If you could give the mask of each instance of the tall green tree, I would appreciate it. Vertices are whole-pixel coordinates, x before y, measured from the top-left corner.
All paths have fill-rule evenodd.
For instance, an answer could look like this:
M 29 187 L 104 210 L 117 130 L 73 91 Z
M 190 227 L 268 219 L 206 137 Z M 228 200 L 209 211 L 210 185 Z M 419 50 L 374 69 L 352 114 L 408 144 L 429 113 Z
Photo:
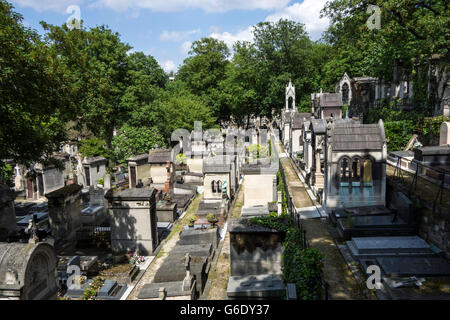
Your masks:
M 52 53 L 36 32 L 23 26 L 21 15 L 13 11 L 13 7 L 5 1 L 1 0 L 0 5 L 0 171 L 6 170 L 6 166 L 2 159 L 11 159 L 16 162 L 28 165 L 36 161 L 51 161 L 51 155 L 54 151 L 59 150 L 60 144 L 66 137 L 64 126 L 65 121 L 70 117 L 71 111 L 67 104 L 67 80 L 63 72 L 64 66 L 58 57 Z
M 75 115 L 78 126 L 85 125 L 95 136 L 102 137 L 110 147 L 114 129 L 120 127 L 125 121 L 127 117 L 127 106 L 121 103 L 126 89 L 129 85 L 127 75 L 128 68 L 127 53 L 131 48 L 128 44 L 121 42 L 119 35 L 106 27 L 100 26 L 88 30 L 84 28 L 70 30 L 66 23 L 62 26 L 56 26 L 41 22 L 42 26 L 47 31 L 46 39 L 52 49 L 66 65 L 66 76 L 70 81 L 70 91 L 72 95 L 71 103 L 77 111 Z
M 184 60 L 184 63 L 178 72 L 178 79 L 186 83 L 187 88 L 194 94 L 203 98 L 219 121 L 229 118 L 229 111 L 221 102 L 221 93 L 219 89 L 220 82 L 225 78 L 226 70 L 229 60 L 230 52 L 226 44 L 222 41 L 212 38 L 204 38 L 193 42 L 190 52 L 190 56 Z

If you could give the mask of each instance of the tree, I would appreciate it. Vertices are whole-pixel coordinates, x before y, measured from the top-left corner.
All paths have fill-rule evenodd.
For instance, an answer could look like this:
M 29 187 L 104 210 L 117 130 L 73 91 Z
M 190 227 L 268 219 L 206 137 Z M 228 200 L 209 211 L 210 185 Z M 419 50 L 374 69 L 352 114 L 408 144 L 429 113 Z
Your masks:
M 80 145 L 79 152 L 85 157 L 90 158 L 98 156 L 102 156 L 106 158 L 111 158 L 111 155 L 108 149 L 104 140 L 97 138 L 90 138 L 88 139 L 82 140 L 80 141 Z
M 281 19 L 277 22 L 266 22 L 258 23 L 254 28 L 254 40 L 260 62 L 261 76 L 266 81 L 259 87 L 263 94 L 262 107 L 262 115 L 270 115 L 273 109 L 280 111 L 284 105 L 280 101 L 280 97 L 284 97 L 285 87 L 289 80 L 291 79 L 296 88 L 298 105 L 298 109 L 310 108 L 310 93 L 317 89 L 313 86 L 314 82 L 310 80 L 314 78 L 318 68 L 313 64 L 312 55 L 313 43 L 309 38 L 302 23 Z
M 131 157 L 131 156 L 150 152 L 148 151 L 157 145 L 163 148 L 165 147 L 165 143 L 164 138 L 158 131 L 153 128 L 139 127 L 133 127 L 125 124 L 113 138 L 112 143 L 113 152 L 115 160 L 119 163 L 125 163 L 127 158 Z
M 27 166 L 34 162 L 39 161 L 44 163 L 51 162 L 58 164 L 51 156 L 53 152 L 59 150 L 61 142 L 66 139 L 64 124 L 71 114 L 71 110 L 67 106 L 67 82 L 63 72 L 63 65 L 58 57 L 52 53 L 36 32 L 23 26 L 21 15 L 13 11 L 13 7 L 5 1 L 1 0 L 0 5 L 0 135 L 0 175 L 7 171 L 6 163 L 1 159 L 9 159 Z
M 220 82 L 220 90 L 222 93 L 222 97 L 221 105 L 225 106 L 224 109 L 227 109 L 235 122 L 239 125 L 244 125 L 246 121 L 248 126 L 250 116 L 260 114 L 261 101 L 262 99 L 259 87 L 261 81 L 259 63 L 255 46 L 248 42 L 237 42 L 234 46 L 234 55 L 232 63 L 227 66 L 225 79 Z
M 71 105 L 75 111 L 74 116 L 79 126 L 85 125 L 94 135 L 102 138 L 110 146 L 114 129 L 121 126 L 127 118 L 127 105 L 121 103 L 125 90 L 128 86 L 127 79 L 128 64 L 127 53 L 131 48 L 129 45 L 121 42 L 118 33 L 113 32 L 105 26 L 101 26 L 87 30 L 82 25 L 80 29 L 70 30 L 66 24 L 60 27 L 41 22 L 43 28 L 47 31 L 46 38 L 54 53 L 58 55 L 66 67 L 66 78 L 70 80 L 69 90 L 71 95 Z
M 161 117 L 160 121 L 164 128 L 162 132 L 167 141 L 170 141 L 172 132 L 177 129 L 185 129 L 189 131 L 194 130 L 194 121 L 201 121 L 203 129 L 211 128 L 215 126 L 216 120 L 211 109 L 207 105 L 203 98 L 191 93 L 182 82 L 177 81 L 168 84 L 167 89 L 161 97 L 160 96 L 163 116 Z
M 393 71 L 393 66 L 395 59 L 402 59 L 406 73 L 412 73 L 420 64 L 424 63 L 434 54 L 448 56 L 449 38 L 448 26 L 450 22 L 449 5 L 448 1 L 441 0 L 431 1 L 407 0 L 380 0 L 376 1 L 356 0 L 347 1 L 339 0 L 334 0 L 328 2 L 321 13 L 331 19 L 331 23 L 324 38 L 332 46 L 335 54 L 326 67 L 325 73 L 328 83 L 335 83 L 346 71 L 353 76 L 375 76 L 388 80 L 392 79 Z M 370 30 L 366 23 L 371 13 L 366 13 L 370 3 L 381 7 L 381 28 Z
M 222 100 L 220 96 L 219 84 L 225 78 L 226 68 L 229 63 L 228 58 L 230 54 L 228 47 L 224 42 L 213 38 L 203 38 L 200 40 L 194 41 L 190 53 L 191 56 L 184 60 L 184 64 L 181 67 L 178 73 L 178 79 L 186 83 L 186 87 L 194 94 L 201 97 L 211 109 L 219 121 L 227 119 L 229 115 L 228 111 L 220 103 Z

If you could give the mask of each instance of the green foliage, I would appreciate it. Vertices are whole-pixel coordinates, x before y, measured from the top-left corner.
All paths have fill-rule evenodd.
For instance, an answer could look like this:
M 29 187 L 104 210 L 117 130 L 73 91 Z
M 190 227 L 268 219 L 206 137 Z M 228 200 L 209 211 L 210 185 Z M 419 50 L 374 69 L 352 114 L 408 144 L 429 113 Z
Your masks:
M 106 158 L 110 158 L 110 153 L 106 146 L 106 144 L 104 140 L 97 138 L 92 138 L 80 141 L 80 145 L 79 152 L 85 157 L 91 158 L 94 157 L 99 156 L 103 156 Z
M 84 300 L 94 300 L 97 295 L 98 291 L 103 285 L 105 281 L 105 279 L 101 277 L 95 277 L 89 287 L 86 288 L 83 295 Z
M 181 153 L 177 155 L 175 161 L 176 164 L 179 165 L 183 164 L 183 165 L 187 164 L 187 158 L 185 154 Z
M 165 141 L 163 136 L 158 131 L 153 128 L 139 127 L 134 127 L 125 123 L 113 138 L 112 143 L 114 158 L 118 163 L 125 163 L 127 158 L 139 154 L 148 153 L 150 149 L 158 145 L 163 148 L 165 147 Z
M 387 140 L 388 151 L 403 150 L 411 137 L 415 132 L 416 128 L 414 123 L 410 120 L 405 120 L 401 121 L 394 121 L 385 123 L 385 129 Z
M 367 1 L 361 0 L 333 0 L 327 2 L 321 13 L 330 19 L 330 26 L 324 36 L 324 40 L 333 46 L 329 61 L 324 68 L 324 80 L 331 88 L 347 71 L 350 76 L 375 76 L 388 80 L 392 80 L 394 59 L 402 59 L 406 74 L 412 71 L 423 63 L 428 64 L 427 59 L 433 54 L 441 54 L 445 57 L 448 53 L 448 26 L 450 22 L 449 7 L 448 1 L 386 0 Z M 381 8 L 381 29 L 369 29 L 366 23 L 373 12 L 367 11 L 369 4 L 376 5 Z
M 248 148 L 249 155 L 255 159 L 265 158 L 268 157 L 268 149 L 266 146 L 258 144 L 252 144 L 254 145 L 250 145 Z
M 14 170 L 12 166 L 6 163 L 3 163 L 1 160 L 0 163 L 0 182 L 9 186 L 13 186 L 14 184 L 12 178 L 13 180 L 14 174 Z
M 284 282 L 287 283 L 295 283 L 298 299 L 305 300 L 318 300 L 321 298 L 321 294 L 323 259 L 323 254 L 315 248 L 309 248 L 301 250 L 293 244 L 288 244 L 292 248 L 294 252 L 292 256 L 288 256 L 286 251 L 283 256 L 283 261 L 287 260 L 284 264 L 283 270 L 287 270 L 286 274 L 283 274 Z
M 208 221 L 209 222 L 213 224 L 217 223 L 219 220 L 216 216 L 215 214 L 211 213 L 207 215 L 206 218 Z
M 15 162 L 27 165 L 42 159 L 49 159 L 52 153 L 60 149 L 60 143 L 67 138 L 64 125 L 67 120 L 72 116 L 72 111 L 68 105 L 68 98 L 66 90 L 67 82 L 60 59 L 49 49 L 36 32 L 24 26 L 22 16 L 14 11 L 9 3 L 5 1 L 0 1 L 0 117 L 0 159 L 11 159 Z M 8 168 L 0 162 L 0 175 L 7 175 Z
M 277 217 L 275 213 L 268 216 L 250 218 L 250 222 L 256 224 L 282 232 L 286 233 L 282 260 L 283 264 L 283 279 L 284 283 L 295 283 L 298 298 L 302 300 L 317 300 L 321 298 L 322 271 L 323 267 L 323 254 L 316 249 L 312 248 L 303 248 L 303 242 L 302 235 L 299 230 L 294 227 L 291 220 L 288 216 Z

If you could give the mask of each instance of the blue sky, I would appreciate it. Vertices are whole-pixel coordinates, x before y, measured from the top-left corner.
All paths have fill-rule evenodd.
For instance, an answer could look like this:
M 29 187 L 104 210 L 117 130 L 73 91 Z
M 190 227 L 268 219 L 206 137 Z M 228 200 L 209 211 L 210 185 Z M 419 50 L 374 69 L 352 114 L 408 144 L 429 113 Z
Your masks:
M 304 23 L 313 40 L 319 39 L 321 33 L 328 25 L 328 20 L 319 18 L 321 8 L 325 5 L 326 0 L 305 0 L 301 1 L 285 0 L 9 0 L 14 6 L 16 11 L 23 15 L 25 25 L 35 29 L 40 33 L 44 33 L 38 22 L 42 20 L 52 24 L 61 25 L 77 12 L 67 9 L 71 6 L 77 6 L 85 26 L 92 27 L 103 24 L 107 25 L 114 31 L 120 33 L 122 41 L 126 42 L 132 46 L 134 51 L 142 51 L 155 57 L 163 68 L 167 71 L 175 71 L 187 56 L 190 45 L 195 40 L 205 37 L 211 36 L 224 41 L 231 47 L 236 40 L 252 40 L 251 27 L 260 21 L 276 21 L 281 17 Z

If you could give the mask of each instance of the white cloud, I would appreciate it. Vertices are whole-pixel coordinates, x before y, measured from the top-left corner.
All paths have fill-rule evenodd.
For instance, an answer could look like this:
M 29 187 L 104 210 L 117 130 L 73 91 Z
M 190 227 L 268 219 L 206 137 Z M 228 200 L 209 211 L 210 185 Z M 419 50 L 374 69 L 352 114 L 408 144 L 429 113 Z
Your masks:
M 215 33 L 211 33 L 210 36 L 211 37 L 225 42 L 230 49 L 232 48 L 233 44 L 237 41 L 247 41 L 252 42 L 253 40 L 253 26 L 249 26 L 247 29 L 241 30 L 233 34 L 228 32 Z
M 48 11 L 54 11 L 66 14 L 66 9 L 71 5 L 81 5 L 83 2 L 83 0 L 26 0 L 10 0 L 14 5 L 20 7 L 29 7 L 39 12 Z
M 168 72 L 173 71 L 175 72 L 177 68 L 175 64 L 172 60 L 168 60 L 163 63 L 163 68 L 165 72 L 170 73 Z
M 110 8 L 117 11 L 125 11 L 129 9 L 134 9 L 139 8 L 162 12 L 177 12 L 189 9 L 200 9 L 206 12 L 224 12 L 234 10 L 252 10 L 256 9 L 269 10 L 275 10 L 284 8 L 290 1 L 290 0 L 217 0 L 98 0 L 91 6 Z
M 163 41 L 170 41 L 177 42 L 185 39 L 191 35 L 195 34 L 200 33 L 200 29 L 194 29 L 196 30 L 180 31 L 163 31 L 160 36 L 160 40 Z
M 192 42 L 188 41 L 185 41 L 181 46 L 181 52 L 186 55 L 188 54 L 191 48 Z
M 266 19 L 266 21 L 276 22 L 281 18 L 291 20 L 305 24 L 305 29 L 310 35 L 313 40 L 315 40 L 319 38 L 322 32 L 326 30 L 329 25 L 329 18 L 320 18 L 320 12 L 325 5 L 328 0 L 305 0 L 301 3 L 295 3 L 289 6 L 277 11 L 273 14 L 269 15 Z

